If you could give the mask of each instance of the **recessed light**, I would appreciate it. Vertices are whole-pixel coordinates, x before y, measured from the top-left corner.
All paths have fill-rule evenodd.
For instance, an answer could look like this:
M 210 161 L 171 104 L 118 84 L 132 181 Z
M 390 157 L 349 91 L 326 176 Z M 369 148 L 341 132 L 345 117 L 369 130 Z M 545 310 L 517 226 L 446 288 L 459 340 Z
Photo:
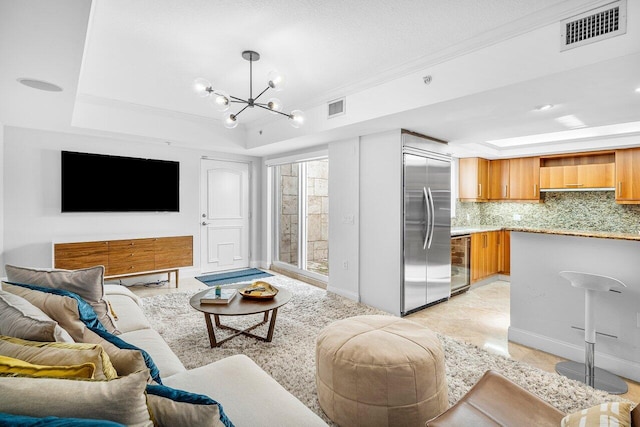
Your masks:
M 24 78 L 20 78 L 16 80 L 22 84 L 29 87 L 40 90 L 46 91 L 59 92 L 63 90 L 61 87 L 52 83 L 41 80 L 36 79 Z
M 543 104 L 545 105 L 540 105 L 533 108 L 537 111 L 542 111 L 547 110 L 552 108 L 554 106 L 551 104 Z
M 635 89 L 636 94 L 637 93 L 640 93 L 640 87 L 639 87 Z

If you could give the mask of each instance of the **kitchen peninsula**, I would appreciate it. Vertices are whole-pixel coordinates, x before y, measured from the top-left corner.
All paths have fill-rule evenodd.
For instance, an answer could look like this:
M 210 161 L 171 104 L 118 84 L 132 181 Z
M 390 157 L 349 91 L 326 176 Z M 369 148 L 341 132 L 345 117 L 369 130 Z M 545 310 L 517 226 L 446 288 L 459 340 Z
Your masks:
M 640 235 L 629 233 L 617 233 L 520 228 L 508 228 L 511 232 L 511 290 L 509 340 L 579 362 L 584 362 L 584 333 L 580 328 L 584 328 L 584 291 L 573 287 L 569 282 L 559 276 L 559 272 L 565 270 L 579 271 L 614 277 L 628 286 L 620 292 L 599 293 L 596 298 L 595 308 L 597 339 L 595 360 L 596 366 L 635 381 L 640 381 Z

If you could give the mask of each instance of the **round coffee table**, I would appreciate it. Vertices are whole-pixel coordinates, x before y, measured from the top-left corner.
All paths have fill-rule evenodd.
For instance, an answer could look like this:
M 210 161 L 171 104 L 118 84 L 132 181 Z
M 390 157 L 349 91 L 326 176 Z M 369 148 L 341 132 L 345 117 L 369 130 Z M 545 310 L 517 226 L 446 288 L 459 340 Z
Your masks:
M 292 296 L 291 292 L 281 289 L 273 299 L 250 299 L 237 295 L 227 304 L 200 304 L 200 297 L 211 290 L 207 289 L 194 295 L 190 300 L 190 305 L 195 309 L 204 313 L 208 333 L 211 347 L 217 347 L 234 337 L 243 334 L 267 342 L 271 342 L 273 335 L 277 314 L 278 308 L 289 302 Z M 262 321 L 246 329 L 238 329 L 220 323 L 220 316 L 241 316 L 254 314 L 265 313 Z M 234 334 L 219 341 L 216 340 L 215 333 L 211 318 L 213 314 L 216 328 L 234 330 Z M 250 331 L 264 324 L 269 321 L 269 328 L 266 337 L 259 336 L 252 333 Z M 272 313 L 269 320 L 269 312 Z

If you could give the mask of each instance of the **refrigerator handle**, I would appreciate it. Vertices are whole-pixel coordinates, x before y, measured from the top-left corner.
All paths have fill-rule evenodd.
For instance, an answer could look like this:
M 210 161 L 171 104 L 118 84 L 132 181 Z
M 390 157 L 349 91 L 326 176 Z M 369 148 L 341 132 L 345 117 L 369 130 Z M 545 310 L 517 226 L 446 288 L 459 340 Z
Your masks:
M 431 218 L 430 214 L 430 210 L 429 199 L 426 187 L 423 187 L 424 205 L 425 226 L 424 231 L 424 236 L 423 249 L 426 251 L 429 240 L 429 233 Z
M 431 214 L 430 217 L 430 224 L 429 239 L 428 243 L 427 248 L 430 248 L 433 240 L 433 237 L 435 225 L 435 211 L 433 199 L 433 195 L 432 195 L 430 187 L 429 187 L 427 191 L 428 191 L 428 199 L 430 207 Z

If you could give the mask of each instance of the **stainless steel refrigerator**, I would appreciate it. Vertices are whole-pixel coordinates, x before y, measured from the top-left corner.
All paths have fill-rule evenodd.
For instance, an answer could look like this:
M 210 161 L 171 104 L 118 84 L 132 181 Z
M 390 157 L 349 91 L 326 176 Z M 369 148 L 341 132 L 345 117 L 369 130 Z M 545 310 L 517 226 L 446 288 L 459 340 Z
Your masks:
M 445 155 L 404 147 L 403 154 L 403 270 L 401 312 L 403 316 L 432 304 L 449 299 L 451 292 L 451 216 L 451 158 Z
M 449 298 L 451 270 L 450 263 L 450 210 L 451 155 L 448 143 L 403 129 L 362 136 L 359 144 L 358 185 L 359 203 L 358 226 L 358 296 L 361 302 L 398 316 L 403 316 L 430 304 Z M 332 273 L 332 280 L 340 280 L 339 275 Z M 345 210 L 344 217 L 348 217 L 351 213 Z

